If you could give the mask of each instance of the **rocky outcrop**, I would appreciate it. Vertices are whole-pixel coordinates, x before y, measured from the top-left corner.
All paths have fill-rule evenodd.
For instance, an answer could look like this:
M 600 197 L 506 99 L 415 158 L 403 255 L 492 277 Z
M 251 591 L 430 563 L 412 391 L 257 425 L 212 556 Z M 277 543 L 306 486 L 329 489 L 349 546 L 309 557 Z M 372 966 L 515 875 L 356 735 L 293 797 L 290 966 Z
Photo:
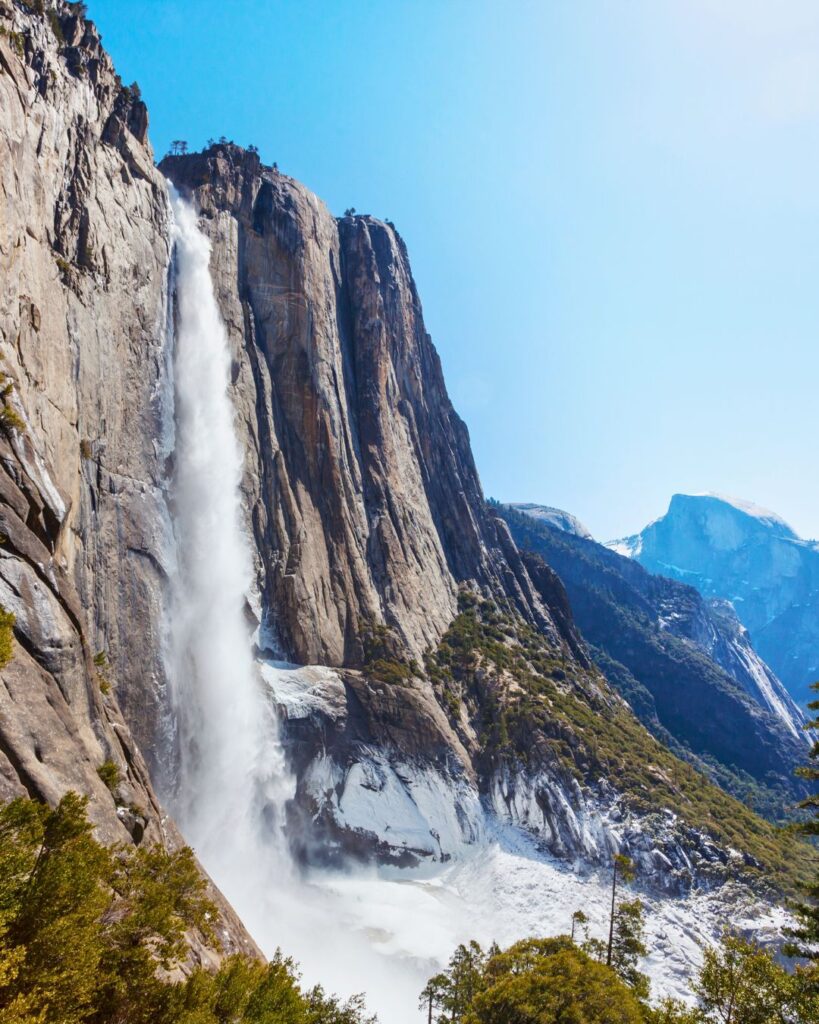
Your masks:
M 263 664 L 261 669 L 283 714 L 289 759 L 297 778 L 297 798 L 290 806 L 288 832 L 300 861 L 343 867 L 351 857 L 404 867 L 463 858 L 491 842 L 497 827 L 510 826 L 532 836 L 543 853 L 586 867 L 610 864 L 614 854 L 626 850 L 638 865 L 643 884 L 651 891 L 681 895 L 693 885 L 714 885 L 755 861 L 721 845 L 670 811 L 637 812 L 605 778 L 586 786 L 553 763 L 499 762 L 483 774 L 474 772 L 470 757 L 436 702 L 409 685 L 397 692 L 355 671 Z
M 585 539 L 592 540 L 592 536 L 588 529 L 573 515 L 563 510 L 534 503 L 508 503 L 507 507 L 538 521 Z
M 283 653 L 295 661 L 342 665 L 362 663 L 361 631 L 368 623 L 384 624 L 395 633 L 398 644 L 418 658 L 438 640 L 455 614 L 458 584 L 469 579 L 489 593 L 513 599 L 522 614 L 554 634 L 554 628 L 501 521 L 485 508 L 466 429 L 448 399 L 437 354 L 426 331 L 404 244 L 392 226 L 369 217 L 336 218 L 301 184 L 261 164 L 255 153 L 221 143 L 200 154 L 165 158 L 160 169 L 201 209 L 203 225 L 213 243 L 212 270 L 235 356 L 234 395 L 246 440 L 246 492 L 260 564 L 261 590 Z
M 799 705 L 810 699 L 809 685 L 819 677 L 819 543 L 802 540 L 780 516 L 745 501 L 712 494 L 698 495 L 673 495 L 667 513 L 633 537 L 611 542 L 611 547 L 639 561 L 649 571 L 688 583 L 707 597 L 730 601 L 743 625 L 748 630 L 756 650 L 786 686 Z
M 122 87 L 92 23 L 81 16 L 78 5 L 52 4 L 40 11 L 19 3 L 0 3 L 0 342 L 3 407 L 0 418 L 0 604 L 16 616 L 14 656 L 0 672 L 0 800 L 24 793 L 54 803 L 70 788 L 89 797 L 88 813 L 104 841 L 161 842 L 172 848 L 183 840 L 158 803 L 140 747 L 153 754 L 162 718 L 162 598 L 168 522 L 164 496 L 163 391 L 167 387 L 165 330 L 167 269 L 169 258 L 167 196 L 146 138 L 147 114 L 135 90 Z M 229 948 L 254 948 L 235 916 L 223 903 L 222 930 Z M 212 953 L 199 943 L 200 958 Z

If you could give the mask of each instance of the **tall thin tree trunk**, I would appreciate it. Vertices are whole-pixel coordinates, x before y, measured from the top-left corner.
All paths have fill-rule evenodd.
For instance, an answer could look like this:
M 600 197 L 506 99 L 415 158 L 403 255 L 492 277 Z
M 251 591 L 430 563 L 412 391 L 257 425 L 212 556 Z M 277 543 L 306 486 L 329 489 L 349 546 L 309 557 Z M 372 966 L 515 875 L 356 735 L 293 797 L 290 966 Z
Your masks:
M 609 967 L 611 965 L 613 946 L 613 935 L 615 915 L 616 884 L 617 878 L 617 861 L 615 858 L 613 869 L 612 892 L 611 909 L 610 926 L 608 943 L 607 958 L 606 962 Z

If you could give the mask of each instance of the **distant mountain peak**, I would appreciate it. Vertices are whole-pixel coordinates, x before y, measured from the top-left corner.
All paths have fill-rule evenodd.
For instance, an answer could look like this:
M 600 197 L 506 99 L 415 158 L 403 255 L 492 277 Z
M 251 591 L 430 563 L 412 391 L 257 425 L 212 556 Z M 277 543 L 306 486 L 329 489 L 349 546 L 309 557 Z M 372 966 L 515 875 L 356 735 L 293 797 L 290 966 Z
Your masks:
M 694 585 L 706 598 L 720 598 L 731 601 L 742 624 L 750 632 L 755 648 L 800 703 L 809 697 L 808 686 L 819 674 L 819 544 L 802 539 L 780 515 L 746 500 L 716 493 L 673 495 L 667 512 L 635 535 L 609 542 L 606 546 L 641 563 L 650 572 Z
M 757 522 L 761 526 L 793 539 L 800 539 L 792 527 L 778 514 L 748 500 L 717 492 L 703 492 L 691 494 L 678 493 L 672 496 L 668 515 L 681 506 L 689 505 L 700 508 L 705 512 L 709 508 L 727 507 Z
M 560 509 L 535 503 L 519 502 L 506 503 L 506 506 L 541 522 L 545 522 L 558 529 L 584 539 L 592 540 L 593 536 L 583 523 L 572 514 Z

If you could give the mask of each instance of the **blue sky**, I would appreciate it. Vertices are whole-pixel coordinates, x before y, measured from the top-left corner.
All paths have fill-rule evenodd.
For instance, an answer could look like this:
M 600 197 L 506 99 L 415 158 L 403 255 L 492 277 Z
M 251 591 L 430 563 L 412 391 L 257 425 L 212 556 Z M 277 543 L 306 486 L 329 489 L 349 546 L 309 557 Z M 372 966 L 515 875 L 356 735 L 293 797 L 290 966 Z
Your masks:
M 632 532 L 663 512 L 673 491 L 722 490 L 774 508 L 805 536 L 819 537 L 819 475 L 816 456 L 819 365 L 819 3 L 741 0 L 490 2 L 476 0 L 397 0 L 332 2 L 248 0 L 89 0 L 89 9 L 125 82 L 138 80 L 151 115 L 151 135 L 158 157 L 176 137 L 197 148 L 218 135 L 258 145 L 263 158 L 312 187 L 338 215 L 348 206 L 393 220 L 407 241 L 429 328 L 442 357 L 451 397 L 467 422 L 485 491 L 501 499 L 556 504 L 577 514 L 600 540 Z

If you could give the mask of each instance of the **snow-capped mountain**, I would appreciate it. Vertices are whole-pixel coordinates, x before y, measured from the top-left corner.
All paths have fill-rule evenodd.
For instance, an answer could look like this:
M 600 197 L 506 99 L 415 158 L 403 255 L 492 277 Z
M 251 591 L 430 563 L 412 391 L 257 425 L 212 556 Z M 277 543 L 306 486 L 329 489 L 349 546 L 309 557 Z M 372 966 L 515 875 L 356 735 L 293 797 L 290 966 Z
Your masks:
M 808 700 L 808 686 L 819 677 L 819 543 L 800 538 L 781 516 L 746 501 L 716 494 L 673 495 L 668 512 L 635 535 L 609 543 L 609 547 L 640 562 L 648 570 L 695 586 L 704 596 L 729 601 L 749 633 L 756 651 L 778 676 L 798 703 Z
M 721 784 L 775 817 L 781 815 L 784 804 L 803 791 L 792 775 L 805 757 L 804 717 L 775 675 L 753 649 L 748 634 L 727 602 L 705 599 L 690 585 L 653 575 L 636 563 L 604 546 L 507 508 L 504 513 L 518 547 L 537 553 L 557 571 L 567 589 L 575 619 L 597 662 L 649 729 L 680 752 L 722 766 Z M 760 788 L 749 794 L 747 777 L 753 777 Z

